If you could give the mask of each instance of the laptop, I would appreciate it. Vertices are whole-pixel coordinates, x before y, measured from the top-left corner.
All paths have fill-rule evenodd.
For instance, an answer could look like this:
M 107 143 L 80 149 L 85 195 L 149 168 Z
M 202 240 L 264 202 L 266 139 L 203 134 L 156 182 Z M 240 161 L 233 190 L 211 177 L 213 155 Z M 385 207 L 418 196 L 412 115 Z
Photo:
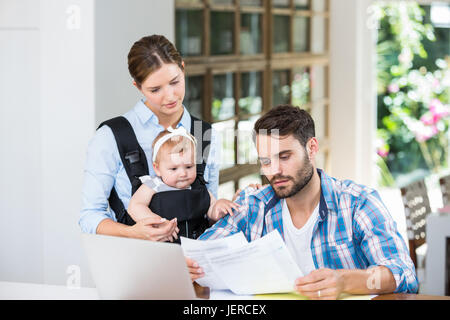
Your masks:
M 189 274 L 181 246 L 177 244 L 92 234 L 82 233 L 82 240 L 86 251 L 91 273 L 101 299 L 115 300 L 120 299 L 147 299 L 186 300 L 197 299 Z

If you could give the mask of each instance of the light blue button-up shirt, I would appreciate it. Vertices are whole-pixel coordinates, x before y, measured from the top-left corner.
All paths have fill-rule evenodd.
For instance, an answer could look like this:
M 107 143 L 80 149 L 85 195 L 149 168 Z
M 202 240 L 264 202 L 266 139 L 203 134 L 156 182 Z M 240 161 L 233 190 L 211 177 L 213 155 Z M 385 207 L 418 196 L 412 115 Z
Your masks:
M 111 191 L 114 186 L 126 209 L 131 197 L 131 184 L 121 160 L 113 133 L 108 126 L 101 126 L 89 142 L 84 173 L 84 181 L 82 191 L 82 204 L 79 225 L 84 233 L 95 233 L 100 222 L 107 218 L 117 221 L 114 213 L 108 206 L 108 199 Z M 157 116 L 144 104 L 145 100 L 140 100 L 133 109 L 123 115 L 129 121 L 136 135 L 137 139 L 147 158 L 150 175 L 155 176 L 151 161 L 153 139 L 165 128 L 160 125 Z M 211 135 L 211 144 L 204 174 L 208 190 L 217 198 L 219 175 L 220 153 L 219 138 L 217 132 L 213 129 Z M 182 126 L 189 132 L 191 128 L 191 116 L 185 107 L 183 114 L 177 127 Z

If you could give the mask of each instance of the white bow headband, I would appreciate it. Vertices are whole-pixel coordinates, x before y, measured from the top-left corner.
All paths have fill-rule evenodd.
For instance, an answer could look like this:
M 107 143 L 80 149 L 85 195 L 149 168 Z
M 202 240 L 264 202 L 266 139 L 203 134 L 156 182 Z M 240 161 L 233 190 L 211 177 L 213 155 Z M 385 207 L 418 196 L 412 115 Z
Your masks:
M 164 143 L 173 137 L 178 136 L 182 136 L 187 138 L 191 141 L 192 141 L 195 147 L 197 143 L 195 137 L 193 137 L 189 134 L 188 133 L 185 128 L 180 126 L 179 128 L 173 129 L 170 125 L 167 129 L 170 133 L 164 136 L 159 140 L 156 143 L 154 147 L 153 152 L 152 162 L 155 162 L 156 158 L 156 156 L 159 150 Z

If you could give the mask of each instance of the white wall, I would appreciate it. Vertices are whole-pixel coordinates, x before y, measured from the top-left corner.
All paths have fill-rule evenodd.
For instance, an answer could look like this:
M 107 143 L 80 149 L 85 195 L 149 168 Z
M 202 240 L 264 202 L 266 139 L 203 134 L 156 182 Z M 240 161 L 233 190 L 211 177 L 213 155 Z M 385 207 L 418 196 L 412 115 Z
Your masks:
M 66 268 L 71 265 L 80 265 L 81 255 L 78 222 L 84 154 L 87 142 L 94 127 L 95 106 L 94 101 L 94 17 L 93 2 L 89 0 L 57 0 L 40 0 L 41 30 L 41 111 L 40 115 L 41 125 L 42 178 L 41 182 L 42 194 L 42 215 L 44 246 L 44 282 L 51 284 L 65 284 L 67 279 Z
M 128 72 L 127 57 L 129 51 L 134 42 L 145 36 L 153 34 L 161 34 L 165 36 L 171 41 L 175 42 L 174 1 L 144 0 L 136 0 L 124 2 L 123 0 L 97 0 L 95 8 L 96 13 L 95 26 L 96 55 L 95 59 L 96 77 L 96 125 L 108 119 L 122 114 L 132 108 L 141 96 L 140 92 L 132 85 L 132 79 Z
M 330 5 L 330 146 L 332 154 L 331 161 L 331 168 L 333 176 L 343 179 L 351 179 L 359 183 L 375 187 L 374 174 L 374 145 L 376 125 L 376 107 L 375 40 L 375 30 L 370 28 L 371 19 L 369 7 L 373 0 L 351 0 L 341 1 L 331 0 Z
M 84 162 L 87 145 L 101 119 L 123 113 L 135 104 L 138 96 L 131 86 L 126 67 L 126 55 L 132 42 L 145 35 L 158 32 L 166 34 L 170 40 L 174 39 L 173 1 L 141 0 L 124 1 L 88 0 L 0 0 L 0 160 L 0 281 L 12 281 L 57 284 L 66 284 L 68 277 L 67 270 L 70 265 L 80 266 L 82 286 L 93 286 L 81 244 L 78 223 Z
M 37 1 L 0 0 L 0 192 L 0 280 L 42 282 L 43 278 L 43 241 L 41 184 L 42 178 L 40 103 L 39 77 L 40 71 L 40 53 L 39 6 Z

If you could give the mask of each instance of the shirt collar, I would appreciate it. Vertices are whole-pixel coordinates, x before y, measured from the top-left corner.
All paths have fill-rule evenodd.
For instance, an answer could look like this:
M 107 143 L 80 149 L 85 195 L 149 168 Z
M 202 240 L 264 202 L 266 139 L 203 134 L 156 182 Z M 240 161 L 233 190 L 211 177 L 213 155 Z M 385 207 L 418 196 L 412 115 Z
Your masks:
M 183 126 L 186 130 L 186 131 L 190 132 L 191 128 L 191 116 L 183 104 L 183 114 L 181 118 L 179 123 L 177 124 L 177 128 L 181 126 Z
M 262 188 L 255 193 L 254 196 L 261 201 L 263 201 L 266 205 L 274 198 L 279 200 L 274 191 L 271 185 L 269 185 L 263 188 Z
M 333 178 L 328 175 L 321 169 L 317 169 L 321 180 L 321 194 L 319 212 L 320 220 L 324 220 L 330 210 L 336 212 L 337 212 L 337 205 L 336 194 L 334 188 L 335 183 Z
M 156 115 L 145 105 L 145 99 L 140 99 L 135 106 L 134 109 L 138 117 L 142 124 L 143 124 L 147 123 L 151 118 L 154 123 L 158 124 L 158 119 Z
M 138 101 L 134 108 L 135 111 L 142 124 L 146 124 L 150 119 L 154 124 L 159 125 L 159 121 L 158 117 L 154 114 L 152 110 L 145 105 L 145 99 L 143 98 Z M 191 122 L 191 117 L 189 113 L 183 104 L 183 114 L 180 121 L 177 125 L 177 129 L 181 124 L 188 132 L 190 132 Z
M 332 182 L 330 177 L 324 173 L 322 169 L 317 169 L 318 174 L 321 181 L 321 190 L 319 206 L 319 220 L 325 220 L 327 216 L 329 208 L 335 209 L 334 202 L 332 198 L 331 185 Z M 253 195 L 259 200 L 264 202 L 265 206 L 264 214 L 265 214 L 273 208 L 282 200 L 277 197 L 271 185 L 269 185 Z

